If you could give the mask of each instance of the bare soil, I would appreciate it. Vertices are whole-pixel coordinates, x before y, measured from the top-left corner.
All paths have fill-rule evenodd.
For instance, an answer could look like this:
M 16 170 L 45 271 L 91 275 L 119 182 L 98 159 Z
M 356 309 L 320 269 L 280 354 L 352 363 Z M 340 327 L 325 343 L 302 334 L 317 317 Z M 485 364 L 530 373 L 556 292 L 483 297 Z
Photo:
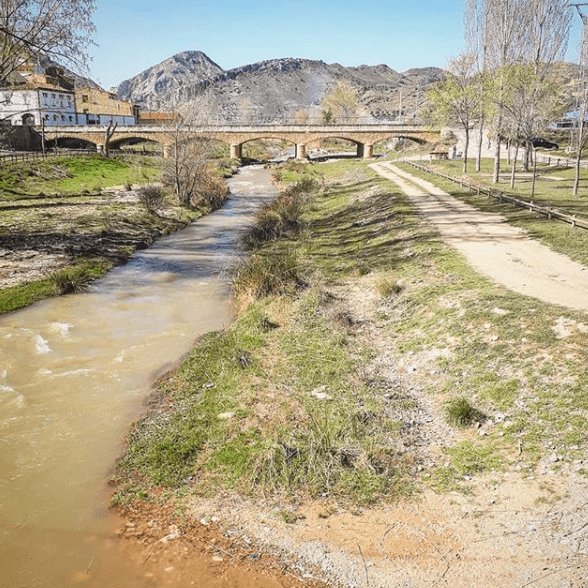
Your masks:
M 134 250 L 146 248 L 162 234 L 157 228 L 139 224 L 111 222 L 106 230 L 102 230 L 99 234 L 92 232 L 72 232 L 62 227 L 63 223 L 72 223 L 76 219 L 95 216 L 102 206 L 120 203 L 138 205 L 139 199 L 136 191 L 119 188 L 106 188 L 102 194 L 88 197 L 75 204 L 60 205 L 58 214 L 52 214 L 51 230 L 35 231 L 33 225 L 38 222 L 37 215 L 42 214 L 43 206 L 35 202 L 30 204 L 13 206 L 12 222 L 4 225 L 0 234 L 0 288 L 5 288 L 44 278 L 69 265 L 76 259 L 87 257 L 103 257 L 115 266 L 125 262 Z M 1 208 L 2 212 L 7 211 L 12 207 L 9 203 Z M 34 211 L 34 215 L 24 216 L 30 211 Z M 42 224 L 48 226 L 45 219 Z

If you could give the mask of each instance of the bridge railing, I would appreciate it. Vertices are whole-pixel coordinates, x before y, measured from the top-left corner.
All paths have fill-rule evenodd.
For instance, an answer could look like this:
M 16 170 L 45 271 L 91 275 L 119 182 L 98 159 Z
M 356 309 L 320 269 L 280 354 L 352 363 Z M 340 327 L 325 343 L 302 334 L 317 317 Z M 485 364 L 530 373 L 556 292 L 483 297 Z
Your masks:
M 195 124 L 188 124 L 177 127 L 173 125 L 153 124 L 119 125 L 114 134 L 141 132 L 148 133 L 181 132 L 214 132 L 273 131 L 302 131 L 309 130 L 325 132 L 342 131 L 359 131 L 363 130 L 376 131 L 394 131 L 404 128 L 423 131 L 429 130 L 430 126 L 417 122 L 400 120 L 384 121 L 365 121 L 355 118 L 348 119 L 327 124 L 319 119 L 302 122 L 294 120 L 287 120 L 267 122 L 217 122 L 211 121 Z M 94 134 L 102 132 L 108 127 L 96 125 L 73 125 L 45 129 L 46 135 L 50 137 L 57 134 Z

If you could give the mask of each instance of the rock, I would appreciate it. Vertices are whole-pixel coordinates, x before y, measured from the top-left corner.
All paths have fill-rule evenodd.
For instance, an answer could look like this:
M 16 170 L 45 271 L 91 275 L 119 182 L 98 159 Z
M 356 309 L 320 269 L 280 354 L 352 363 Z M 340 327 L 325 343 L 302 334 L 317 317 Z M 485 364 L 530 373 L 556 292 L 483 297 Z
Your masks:
M 324 392 L 325 389 L 326 391 L 326 385 L 324 385 L 311 391 L 310 394 L 319 400 L 328 401 L 332 400 L 331 396 Z

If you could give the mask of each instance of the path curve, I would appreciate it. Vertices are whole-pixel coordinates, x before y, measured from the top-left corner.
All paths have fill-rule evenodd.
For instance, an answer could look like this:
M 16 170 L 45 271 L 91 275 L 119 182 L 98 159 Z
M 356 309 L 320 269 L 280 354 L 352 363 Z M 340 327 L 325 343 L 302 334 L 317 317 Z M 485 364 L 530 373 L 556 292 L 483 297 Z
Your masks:
M 406 194 L 410 201 L 439 231 L 443 239 L 463 254 L 470 265 L 483 274 L 513 291 L 573 309 L 588 311 L 588 268 L 532 239 L 524 230 L 509 225 L 504 217 L 498 214 L 483 212 L 449 195 L 429 182 L 416 177 L 387 162 L 369 164 L 378 174 L 392 181 Z

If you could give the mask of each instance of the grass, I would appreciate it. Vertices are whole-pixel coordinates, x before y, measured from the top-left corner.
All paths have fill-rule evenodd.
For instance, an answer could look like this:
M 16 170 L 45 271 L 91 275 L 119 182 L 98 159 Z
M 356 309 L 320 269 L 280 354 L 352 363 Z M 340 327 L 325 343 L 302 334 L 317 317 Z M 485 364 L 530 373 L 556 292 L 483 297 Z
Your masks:
M 0 290 L 0 314 L 4 314 L 30 305 L 38 301 L 54 296 L 82 291 L 88 283 L 103 276 L 111 267 L 105 260 L 99 259 L 78 260 L 75 266 L 62 269 L 44 279 Z
M 585 315 L 510 292 L 476 273 L 456 251 L 446 246 L 396 189 L 361 162 L 344 161 L 320 166 L 325 188 L 304 203 L 301 218 L 304 230 L 261 244 L 252 257 L 258 276 L 245 284 L 261 283 L 260 276 L 276 273 L 265 264 L 273 257 L 290 256 L 297 275 L 286 288 L 236 289 L 248 303 L 230 329 L 207 336 L 178 369 L 160 383 L 157 407 L 135 428 L 119 472 L 117 501 L 139 491 L 147 495 L 159 486 L 208 495 L 224 488 L 250 494 L 294 499 L 330 496 L 340 503 L 369 504 L 408 495 L 426 484 L 440 491 L 467 487 L 470 479 L 490 471 L 530 470 L 556 446 L 564 463 L 580 457 L 588 448 L 585 432 L 588 424 L 588 373 L 584 359 L 588 338 Z M 410 440 L 424 425 L 414 422 L 423 405 L 412 389 L 422 387 L 442 419 L 444 405 L 455 430 L 455 439 L 439 439 L 443 449 L 425 459 L 437 465 L 417 468 L 422 456 Z M 361 297 L 373 295 L 378 332 L 386 351 L 384 357 L 362 337 L 363 326 L 340 302 L 337 292 L 356 286 Z M 376 365 L 398 374 L 407 363 L 417 365 L 414 382 L 408 374 L 389 380 Z M 566 337 L 558 336 L 556 327 L 563 321 L 569 326 Z M 483 433 L 468 425 L 480 424 Z
M 130 439 L 129 449 L 120 467 L 122 487 L 137 488 L 136 472 L 143 472 L 148 485 L 178 486 L 192 484 L 197 491 L 205 493 L 217 487 L 236 488 L 245 493 L 272 492 L 288 495 L 331 496 L 366 504 L 379 497 L 407 491 L 408 483 L 400 476 L 407 463 L 393 449 L 399 428 L 386 418 L 386 410 L 350 374 L 356 371 L 358 358 L 350 351 L 344 331 L 319 315 L 324 299 L 321 291 L 312 289 L 289 310 L 288 318 L 281 313 L 279 300 L 254 302 L 229 331 L 208 335 L 176 372 L 160 386 L 162 411 L 152 414 L 139 424 Z M 267 330 L 268 315 L 275 327 Z M 321 398 L 320 392 L 327 394 L 329 399 Z
M 470 403 L 468 399 L 464 397 L 456 397 L 446 401 L 444 406 L 446 419 L 449 423 L 459 427 L 467 427 L 484 421 L 484 415 Z
M 43 197 L 49 195 L 73 195 L 98 191 L 107 187 L 151 182 L 158 179 L 161 172 L 161 159 L 154 157 L 128 156 L 107 159 L 98 155 L 92 156 L 69 158 L 53 158 L 30 163 L 14 163 L 0 168 L 0 189 L 3 193 L 2 200 L 18 200 L 34 197 Z

